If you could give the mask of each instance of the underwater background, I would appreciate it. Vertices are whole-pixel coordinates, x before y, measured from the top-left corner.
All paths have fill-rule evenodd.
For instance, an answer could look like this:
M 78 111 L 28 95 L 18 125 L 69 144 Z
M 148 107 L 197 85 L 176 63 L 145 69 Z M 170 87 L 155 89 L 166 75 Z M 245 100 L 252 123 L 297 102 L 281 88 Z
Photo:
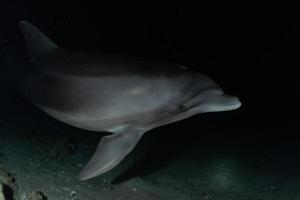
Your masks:
M 5 0 L 0 2 L 0 71 L 18 65 L 17 60 L 24 50 L 24 39 L 18 26 L 19 20 L 26 20 L 36 25 L 59 45 L 70 49 L 99 51 L 125 55 L 137 56 L 176 63 L 192 67 L 207 75 L 221 85 L 225 92 L 239 97 L 243 104 L 240 109 L 229 112 L 205 114 L 152 130 L 144 136 L 136 148 L 119 166 L 108 173 L 87 181 L 78 181 L 76 176 L 92 154 L 103 134 L 81 130 L 62 123 L 45 114 L 17 93 L 1 74 L 0 91 L 0 199 L 99 200 L 117 199 L 146 200 L 176 199 L 181 200 L 295 200 L 300 199 L 300 150 L 299 111 L 300 89 L 299 73 L 300 19 L 298 10 L 292 5 L 267 5 L 257 4 L 249 5 L 206 3 L 191 4 L 187 2 L 166 1 L 162 2 L 134 2 L 102 1 L 97 2 L 77 1 L 11 1 Z

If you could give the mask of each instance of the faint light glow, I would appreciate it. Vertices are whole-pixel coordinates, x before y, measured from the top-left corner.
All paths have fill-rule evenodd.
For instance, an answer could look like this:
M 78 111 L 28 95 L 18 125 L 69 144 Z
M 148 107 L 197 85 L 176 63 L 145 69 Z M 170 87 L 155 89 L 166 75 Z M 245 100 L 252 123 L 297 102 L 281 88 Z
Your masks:
M 235 186 L 238 181 L 237 172 L 237 167 L 233 160 L 228 159 L 224 159 L 222 160 L 214 160 L 212 164 L 213 164 L 212 178 L 212 181 L 211 179 L 212 184 L 219 188 L 227 188 L 233 186 L 233 183 Z
M 185 66 L 179 66 L 179 68 L 183 70 L 187 70 L 189 68 Z
M 222 188 L 226 188 L 230 186 L 231 186 L 232 182 L 231 180 L 231 176 L 230 174 L 222 173 L 216 173 L 215 175 L 214 173 L 213 181 L 217 186 Z
M 136 87 L 129 91 L 132 95 L 139 95 L 145 93 L 148 88 L 146 87 L 145 87 L 140 86 Z

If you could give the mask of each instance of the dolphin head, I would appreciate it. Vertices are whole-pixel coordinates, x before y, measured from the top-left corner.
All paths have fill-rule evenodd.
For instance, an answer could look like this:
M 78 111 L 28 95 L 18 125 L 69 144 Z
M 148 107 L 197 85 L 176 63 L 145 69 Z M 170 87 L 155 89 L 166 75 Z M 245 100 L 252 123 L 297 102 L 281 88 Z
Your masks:
M 240 101 L 237 97 L 229 95 L 224 93 L 222 89 L 220 88 L 214 87 L 216 88 L 209 88 L 205 89 L 200 92 L 194 97 L 190 98 L 190 100 L 185 103 L 182 104 L 183 110 L 189 110 L 197 114 L 210 112 L 214 112 L 227 111 L 234 110 L 240 107 L 241 106 L 241 102 Z
M 179 110 L 196 114 L 211 112 L 215 112 L 235 110 L 241 106 L 241 102 L 237 97 L 229 95 L 224 93 L 220 86 L 214 81 L 208 77 L 199 73 L 196 71 L 189 70 L 181 75 L 181 79 L 184 79 L 183 84 L 180 89 L 178 99 L 179 99 L 177 106 Z M 176 79 L 172 81 L 176 81 Z M 169 83 L 172 84 L 172 82 Z
M 184 67 L 184 71 L 177 73 L 171 77 L 167 77 L 168 82 L 170 90 L 170 100 L 166 106 L 165 110 L 160 113 L 164 113 L 163 117 L 159 123 L 158 127 L 159 126 L 175 122 L 195 115 L 200 114 L 212 112 L 228 111 L 238 109 L 241 105 L 239 98 L 224 93 L 220 86 L 210 78 L 197 72 L 193 70 L 187 70 Z

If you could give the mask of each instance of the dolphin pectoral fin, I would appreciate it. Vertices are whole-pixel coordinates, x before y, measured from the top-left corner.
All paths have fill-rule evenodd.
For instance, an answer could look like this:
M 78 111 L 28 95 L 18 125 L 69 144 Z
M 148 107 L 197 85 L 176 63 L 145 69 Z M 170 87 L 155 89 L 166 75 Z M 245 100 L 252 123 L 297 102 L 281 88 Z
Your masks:
M 138 131 L 131 132 L 127 132 L 115 134 L 103 137 L 97 147 L 97 148 L 92 157 L 85 167 L 83 168 L 78 177 L 79 180 L 86 180 L 102 174 L 107 172 L 119 164 L 132 150 L 138 142 L 142 136 L 144 132 Z

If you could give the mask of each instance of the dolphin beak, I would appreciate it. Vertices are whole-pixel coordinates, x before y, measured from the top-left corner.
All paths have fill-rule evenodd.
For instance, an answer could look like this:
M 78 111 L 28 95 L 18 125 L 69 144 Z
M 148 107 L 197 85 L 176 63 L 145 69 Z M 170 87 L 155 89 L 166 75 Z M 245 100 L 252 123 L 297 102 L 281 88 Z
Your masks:
M 237 97 L 225 94 L 224 94 L 214 97 L 209 103 L 209 107 L 213 110 L 210 112 L 224 111 L 228 111 L 238 109 L 240 106 L 241 108 L 241 101 Z

